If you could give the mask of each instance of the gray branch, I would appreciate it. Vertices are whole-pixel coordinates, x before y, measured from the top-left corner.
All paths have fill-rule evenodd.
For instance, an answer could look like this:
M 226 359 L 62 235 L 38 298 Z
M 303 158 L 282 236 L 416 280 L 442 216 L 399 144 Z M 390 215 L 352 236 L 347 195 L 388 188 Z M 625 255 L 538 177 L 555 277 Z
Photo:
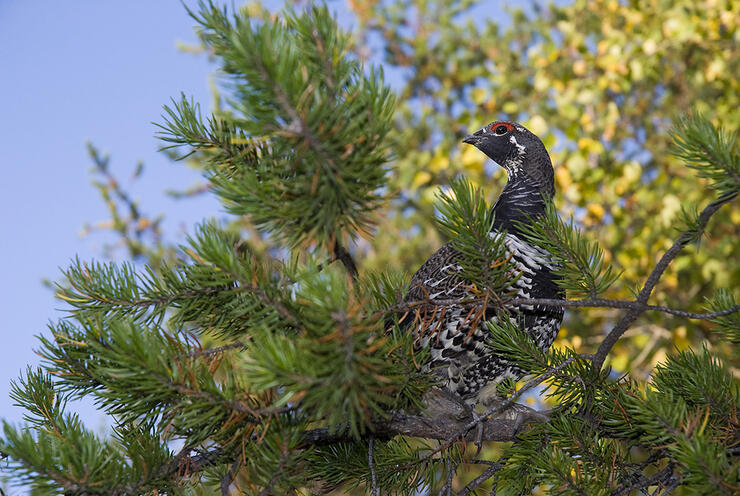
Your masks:
M 372 435 L 375 439 L 388 439 L 398 435 L 436 440 L 461 439 L 468 441 L 474 441 L 476 437 L 476 432 L 471 430 L 467 419 L 458 420 L 454 417 L 446 415 L 431 417 L 412 415 L 396 412 L 391 415 L 387 420 L 380 420 L 374 423 Z M 482 441 L 513 441 L 521 427 L 521 421 L 513 418 L 488 418 L 482 421 Z M 318 428 L 305 432 L 299 447 L 304 448 L 311 446 L 323 446 L 345 442 L 349 443 L 358 441 L 347 429 Z M 533 419 L 544 414 L 523 405 L 518 405 L 517 409 L 531 412 Z
M 647 311 L 657 311 L 685 318 L 701 320 L 709 320 L 731 314 L 740 311 L 740 304 L 719 311 L 706 313 L 695 313 L 660 305 L 651 305 L 637 301 L 596 298 L 592 299 L 570 300 L 535 298 L 512 298 L 500 300 L 505 308 L 514 308 L 525 305 L 567 308 L 606 308 L 638 310 L 642 312 Z M 474 306 L 483 304 L 483 299 L 470 299 L 466 301 L 439 299 L 429 299 L 427 300 L 409 301 L 392 308 L 388 311 L 409 311 L 432 307 L 455 306 Z
M 682 233 L 669 249 L 661 258 L 647 279 L 636 299 L 635 302 L 645 306 L 653 290 L 663 273 L 684 247 L 703 233 L 710 219 L 722 206 L 735 198 L 738 193 L 727 195 L 707 205 L 700 214 L 695 227 Z M 594 370 L 599 370 L 611 349 L 624 333 L 645 310 L 645 307 L 635 307 L 629 309 L 613 328 L 602 342 L 594 356 L 592 364 Z

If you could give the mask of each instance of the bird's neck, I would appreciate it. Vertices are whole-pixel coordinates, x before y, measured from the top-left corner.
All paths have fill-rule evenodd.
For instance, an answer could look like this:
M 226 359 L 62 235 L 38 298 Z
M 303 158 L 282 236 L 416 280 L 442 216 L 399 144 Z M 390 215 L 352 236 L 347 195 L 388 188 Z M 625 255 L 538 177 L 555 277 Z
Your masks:
M 526 222 L 529 217 L 535 217 L 544 214 L 546 206 L 544 195 L 551 197 L 552 195 L 527 178 L 522 174 L 516 174 L 510 176 L 505 188 L 492 208 L 495 215 L 494 228 L 499 229 L 503 228 L 510 232 L 518 232 L 515 221 Z

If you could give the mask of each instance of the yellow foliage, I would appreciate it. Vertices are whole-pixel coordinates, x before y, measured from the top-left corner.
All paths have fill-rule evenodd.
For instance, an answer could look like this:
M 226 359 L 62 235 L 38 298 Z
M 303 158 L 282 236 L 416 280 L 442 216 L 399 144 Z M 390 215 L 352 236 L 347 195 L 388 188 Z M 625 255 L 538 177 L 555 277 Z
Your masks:
M 479 105 L 485 101 L 487 96 L 487 92 L 485 89 L 481 88 L 474 88 L 471 92 L 471 99 L 472 99 L 474 103 L 479 104 Z
M 579 120 L 580 124 L 585 127 L 589 127 L 593 122 L 592 112 L 584 112 L 581 116 Z
M 517 112 L 518 110 L 518 104 L 512 101 L 507 101 L 502 107 L 503 111 L 509 114 L 513 114 Z
M 582 60 L 577 60 L 573 63 L 572 67 L 573 73 L 579 76 L 586 74 L 587 68 L 588 67 L 585 61 L 581 59 Z
M 475 147 L 468 146 L 463 149 L 461 156 L 461 163 L 466 170 L 480 174 L 483 170 L 485 158 Z
M 740 209 L 732 209 L 730 213 L 730 217 L 733 224 L 740 224 Z
M 725 63 L 723 59 L 718 57 L 713 60 L 708 66 L 706 70 L 705 76 L 707 81 L 713 81 L 719 76 L 723 73 L 726 68 Z
M 661 348 L 656 351 L 656 352 L 653 356 L 653 357 L 651 361 L 651 367 L 655 367 L 658 363 L 662 363 L 665 362 L 666 358 L 666 353 L 665 349 Z
M 419 171 L 415 176 L 412 182 L 412 187 L 417 188 L 429 182 L 432 177 L 430 173 L 426 171 Z
M 541 115 L 535 114 L 528 120 L 525 124 L 530 131 L 538 136 L 543 137 L 548 132 L 548 128 L 547 124 L 545 120 Z
M 610 366 L 611 365 L 616 371 L 623 372 L 627 370 L 630 359 L 629 355 L 624 353 L 620 353 L 612 357 Z
M 662 201 L 663 207 L 660 213 L 660 219 L 663 225 L 667 227 L 672 225 L 674 219 L 681 209 L 681 202 L 678 197 L 672 194 L 667 194 Z
M 585 137 L 579 139 L 577 143 L 578 148 L 585 151 L 589 153 L 593 153 L 597 154 L 603 152 L 603 147 L 599 141 L 589 138 Z
M 658 45 L 655 40 L 651 39 L 646 39 L 643 43 L 641 48 L 646 55 L 650 56 L 656 53 L 658 49 Z
M 687 331 L 685 326 L 681 326 L 674 329 L 672 333 L 672 341 L 676 348 L 680 351 L 686 349 L 690 347 L 690 342 L 687 338 Z
M 589 215 L 600 221 L 603 219 L 604 213 L 604 209 L 602 205 L 596 203 L 588 204 L 587 209 Z
M 567 167 L 572 174 L 574 179 L 578 180 L 582 178 L 588 169 L 588 164 L 585 159 L 581 154 L 576 153 L 570 156 L 567 161 L 566 164 Z
M 637 181 L 641 176 L 642 172 L 642 168 L 639 162 L 633 160 L 627 163 L 623 168 L 623 172 L 622 176 L 625 181 L 629 184 Z
M 435 173 L 437 173 L 448 168 L 450 163 L 448 156 L 440 154 L 435 154 L 430 161 L 428 165 L 429 170 Z

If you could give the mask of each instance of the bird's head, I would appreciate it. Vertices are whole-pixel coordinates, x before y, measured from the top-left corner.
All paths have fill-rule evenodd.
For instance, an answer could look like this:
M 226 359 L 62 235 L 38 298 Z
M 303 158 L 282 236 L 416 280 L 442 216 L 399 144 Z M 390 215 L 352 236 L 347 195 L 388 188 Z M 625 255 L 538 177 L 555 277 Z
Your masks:
M 554 195 L 554 185 L 553 170 L 549 155 L 540 139 L 517 122 L 495 121 L 463 139 L 464 143 L 472 144 L 505 169 L 510 179 L 523 179 L 537 186 L 546 194 Z

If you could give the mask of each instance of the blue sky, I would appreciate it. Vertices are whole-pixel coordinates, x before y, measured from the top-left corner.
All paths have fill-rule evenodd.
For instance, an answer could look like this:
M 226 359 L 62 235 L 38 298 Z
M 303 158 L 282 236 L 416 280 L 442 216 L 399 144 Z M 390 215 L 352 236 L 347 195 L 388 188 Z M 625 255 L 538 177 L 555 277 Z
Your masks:
M 0 116 L 0 163 L 3 187 L 0 196 L 0 259 L 4 263 L 0 287 L 0 336 L 0 417 L 18 422 L 23 412 L 13 405 L 8 395 L 10 380 L 29 364 L 39 363 L 33 350 L 37 345 L 34 335 L 45 332 L 48 320 L 60 318 L 62 305 L 42 283 L 42 278 L 55 278 L 76 253 L 83 259 L 101 258 L 103 243 L 113 238 L 97 233 L 81 238 L 80 233 L 84 224 L 108 219 L 106 208 L 90 181 L 91 164 L 86 151 L 87 140 L 112 155 L 111 167 L 147 213 L 166 213 L 166 227 L 171 239 L 178 239 L 204 216 L 219 215 L 219 205 L 209 196 L 195 201 L 177 202 L 163 195 L 164 188 L 185 188 L 198 180 L 197 174 L 159 154 L 153 121 L 159 121 L 162 105 L 182 91 L 209 106 L 209 65 L 204 57 L 181 52 L 176 47 L 176 42 L 196 43 L 193 23 L 177 0 L 113 2 L 77 0 L 73 2 L 4 0 L 0 1 Z M 89 405 L 81 405 L 82 416 L 95 426 L 103 420 Z M 146 166 L 143 178 L 135 183 L 129 180 L 137 162 L 143 160 Z

